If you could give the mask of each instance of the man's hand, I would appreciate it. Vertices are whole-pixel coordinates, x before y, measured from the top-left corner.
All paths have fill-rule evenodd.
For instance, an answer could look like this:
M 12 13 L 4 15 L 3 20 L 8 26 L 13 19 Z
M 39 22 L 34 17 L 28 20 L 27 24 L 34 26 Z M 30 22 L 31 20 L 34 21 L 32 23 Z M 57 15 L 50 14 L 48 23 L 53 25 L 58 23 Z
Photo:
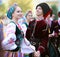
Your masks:
M 40 57 L 40 53 L 41 52 L 37 51 L 34 53 L 34 57 Z

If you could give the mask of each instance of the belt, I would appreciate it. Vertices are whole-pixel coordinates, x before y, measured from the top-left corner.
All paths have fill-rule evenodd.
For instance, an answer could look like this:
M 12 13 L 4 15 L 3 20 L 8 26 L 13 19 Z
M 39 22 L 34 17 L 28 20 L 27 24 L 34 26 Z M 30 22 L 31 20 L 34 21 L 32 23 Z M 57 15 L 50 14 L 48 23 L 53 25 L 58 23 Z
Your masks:
M 40 42 L 35 42 L 31 41 L 31 44 L 35 46 L 35 45 L 39 45 L 38 46 L 42 43 Z

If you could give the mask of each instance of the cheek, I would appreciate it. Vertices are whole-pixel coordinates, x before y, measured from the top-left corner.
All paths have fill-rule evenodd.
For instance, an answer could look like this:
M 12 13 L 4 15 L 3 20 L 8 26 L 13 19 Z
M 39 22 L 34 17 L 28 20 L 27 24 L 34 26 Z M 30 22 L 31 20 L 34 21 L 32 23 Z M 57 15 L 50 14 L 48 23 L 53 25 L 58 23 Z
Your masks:
M 17 14 L 21 17 L 23 17 L 23 14 L 21 13 Z
M 29 19 L 28 15 L 26 18 Z
M 43 13 L 42 10 L 38 11 L 42 14 Z

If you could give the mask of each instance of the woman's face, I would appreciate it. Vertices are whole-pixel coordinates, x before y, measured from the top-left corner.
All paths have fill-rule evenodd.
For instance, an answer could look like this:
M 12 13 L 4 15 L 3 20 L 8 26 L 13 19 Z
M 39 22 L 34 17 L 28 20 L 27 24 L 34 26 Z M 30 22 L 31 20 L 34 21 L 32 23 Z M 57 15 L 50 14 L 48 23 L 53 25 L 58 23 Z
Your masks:
M 13 14 L 12 15 L 12 20 L 13 18 L 18 19 L 22 18 L 23 12 L 22 14 L 22 9 L 20 7 L 16 6 L 16 8 Z
M 26 17 L 29 21 L 30 20 L 33 18 L 32 13 L 28 13 Z
M 39 5 L 36 10 L 36 15 L 38 16 L 43 15 L 43 12 L 41 7 Z

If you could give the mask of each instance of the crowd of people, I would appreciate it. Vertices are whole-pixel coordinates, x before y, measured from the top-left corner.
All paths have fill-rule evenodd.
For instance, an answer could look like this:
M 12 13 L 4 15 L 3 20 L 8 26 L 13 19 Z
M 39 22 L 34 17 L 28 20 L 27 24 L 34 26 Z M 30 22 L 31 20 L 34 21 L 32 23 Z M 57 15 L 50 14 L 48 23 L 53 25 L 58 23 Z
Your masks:
M 1 31 L 0 36 L 0 56 L 3 57 L 60 57 L 60 12 L 58 12 L 58 18 L 59 19 L 55 20 L 55 14 L 54 16 L 53 11 L 51 7 L 48 7 L 50 6 L 46 3 L 41 3 L 37 5 L 36 8 L 36 16 L 33 17 L 33 13 L 32 10 L 28 10 L 25 15 L 23 13 L 21 7 L 20 8 L 17 4 L 13 4 L 9 9 L 7 12 L 7 16 L 5 17 L 8 17 L 4 20 L 8 21 L 6 20 L 9 19 L 9 22 L 7 23 L 5 29 L 6 27 L 5 31 L 6 29 L 5 33 L 6 31 L 6 35 L 7 36 L 3 37 L 4 36 L 3 29 L 4 25 L 2 21 L 2 23 L 0 23 L 1 24 L 0 27 L 0 33 Z

